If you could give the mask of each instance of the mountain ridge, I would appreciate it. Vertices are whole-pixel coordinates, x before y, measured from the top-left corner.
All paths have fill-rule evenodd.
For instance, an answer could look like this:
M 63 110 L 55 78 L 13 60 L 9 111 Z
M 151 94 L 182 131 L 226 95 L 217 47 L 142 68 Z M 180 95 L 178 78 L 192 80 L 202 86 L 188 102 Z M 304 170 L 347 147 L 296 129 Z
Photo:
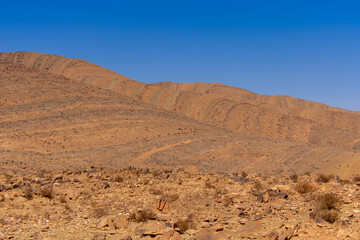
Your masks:
M 275 139 L 279 138 L 320 145 L 329 145 L 353 148 L 360 140 L 360 113 L 330 107 L 324 104 L 283 96 L 268 96 L 256 94 L 249 91 L 221 84 L 192 83 L 188 84 L 167 82 L 147 84 L 133 80 L 117 73 L 80 59 L 71 59 L 54 55 L 36 53 L 16 52 L 14 53 L 0 53 L 0 61 L 19 64 L 42 71 L 65 77 L 116 92 L 151 105 L 213 125 L 244 134 Z

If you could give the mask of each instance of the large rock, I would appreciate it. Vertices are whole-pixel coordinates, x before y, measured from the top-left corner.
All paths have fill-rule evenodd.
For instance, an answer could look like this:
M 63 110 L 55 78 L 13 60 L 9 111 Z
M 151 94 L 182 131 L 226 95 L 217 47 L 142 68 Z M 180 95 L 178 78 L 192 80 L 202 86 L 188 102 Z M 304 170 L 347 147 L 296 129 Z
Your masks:
M 135 231 L 139 233 L 143 236 L 148 236 L 155 237 L 153 236 L 163 235 L 163 234 L 166 230 L 166 228 L 163 223 L 155 221 L 149 221 L 141 226 Z
M 108 221 L 109 223 L 108 218 L 108 216 L 105 216 L 101 218 L 96 226 L 96 228 L 103 228 L 108 226 Z
M 113 221 L 113 225 L 115 229 L 119 229 L 126 228 L 128 225 L 128 221 L 127 216 L 123 215 L 118 215 L 114 217 Z

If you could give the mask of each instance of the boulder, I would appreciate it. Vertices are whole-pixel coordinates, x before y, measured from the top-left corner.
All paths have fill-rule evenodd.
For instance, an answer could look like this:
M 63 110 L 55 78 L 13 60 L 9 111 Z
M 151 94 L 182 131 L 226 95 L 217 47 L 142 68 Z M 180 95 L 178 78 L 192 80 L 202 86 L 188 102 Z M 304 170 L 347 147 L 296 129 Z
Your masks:
M 96 228 L 103 228 L 107 226 L 108 226 L 108 216 L 105 216 L 101 218 L 96 226 Z
M 126 228 L 128 225 L 128 221 L 127 216 L 123 215 L 118 215 L 114 217 L 113 221 L 113 225 L 115 229 L 119 229 Z

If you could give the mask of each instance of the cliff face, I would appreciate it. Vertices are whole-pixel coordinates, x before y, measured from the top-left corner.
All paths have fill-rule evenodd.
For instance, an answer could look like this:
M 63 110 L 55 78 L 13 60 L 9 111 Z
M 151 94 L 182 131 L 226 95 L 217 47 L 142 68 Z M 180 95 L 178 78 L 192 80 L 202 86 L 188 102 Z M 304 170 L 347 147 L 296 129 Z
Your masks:
M 35 53 L 14 52 L 16 53 L 0 53 L 0 62 L 16 64 L 20 64 L 38 71 L 49 73 L 59 76 L 63 76 L 72 80 L 85 83 L 116 92 L 159 108 L 165 109 L 205 123 L 228 129 L 243 134 L 276 139 L 287 139 L 307 143 L 347 147 L 352 148 L 360 141 L 360 113 L 333 108 L 320 103 L 311 102 L 286 96 L 266 96 L 257 94 L 241 89 L 220 84 L 193 83 L 189 84 L 166 82 L 154 84 L 147 84 L 136 81 L 101 67 L 79 59 L 72 59 L 51 55 Z

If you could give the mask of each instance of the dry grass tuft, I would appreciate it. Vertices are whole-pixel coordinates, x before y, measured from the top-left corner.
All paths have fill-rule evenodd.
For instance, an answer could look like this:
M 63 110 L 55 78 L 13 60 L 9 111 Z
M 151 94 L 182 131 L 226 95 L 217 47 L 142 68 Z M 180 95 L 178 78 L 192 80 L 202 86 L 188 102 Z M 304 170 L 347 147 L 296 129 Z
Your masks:
M 350 184 L 351 184 L 351 180 L 347 179 L 339 179 L 338 182 L 343 185 Z
M 360 182 L 360 176 L 358 175 L 357 175 L 353 178 L 354 182 Z
M 325 194 L 320 194 L 315 197 L 316 205 L 319 209 L 325 209 L 329 210 L 334 209 L 340 210 L 338 209 L 342 206 L 342 202 L 341 197 L 338 196 L 338 195 L 331 193 L 323 193 Z
M 119 175 L 118 175 L 114 177 L 114 181 L 118 183 L 120 183 L 124 181 L 123 177 Z
M 255 190 L 259 192 L 263 190 L 264 188 L 263 184 L 259 181 L 257 180 L 255 181 L 254 182 L 254 186 Z
M 33 191 L 31 187 L 26 187 L 23 191 L 23 196 L 28 200 L 32 200 L 33 198 Z
M 133 220 L 136 222 L 147 222 L 149 220 L 155 220 L 157 215 L 150 209 L 140 210 L 137 214 L 133 214 L 131 218 Z
M 299 182 L 298 181 L 298 177 L 299 178 L 297 174 L 292 174 L 290 177 L 291 180 L 295 183 Z
M 323 193 L 325 194 L 320 194 L 315 197 L 315 215 L 320 217 L 326 221 L 330 223 L 333 223 L 340 218 L 340 209 L 342 205 L 342 199 L 338 195 L 331 193 Z
M 318 175 L 318 176 L 316 180 L 316 182 L 321 183 L 326 183 L 330 181 L 332 179 L 333 179 L 334 176 L 333 175 L 329 175 L 322 174 Z
M 206 188 L 210 189 L 214 189 L 216 187 L 209 181 L 211 180 L 206 180 L 205 185 Z
M 181 219 L 177 220 L 175 224 L 174 223 L 174 228 L 178 228 L 181 234 L 185 233 L 187 230 L 191 229 L 195 229 L 195 223 L 192 219 L 188 217 L 189 218 L 183 219 Z
M 311 193 L 315 188 L 311 183 L 306 182 L 302 182 L 297 184 L 296 183 L 295 189 L 298 193 L 303 194 Z
M 46 198 L 52 199 L 53 197 L 53 187 L 49 185 L 47 185 L 42 187 L 41 187 L 38 192 L 39 195 Z
M 60 203 L 67 203 L 67 198 L 65 194 L 62 194 L 59 198 Z
M 244 171 L 241 171 L 241 175 L 244 179 L 245 178 L 249 175 Z

